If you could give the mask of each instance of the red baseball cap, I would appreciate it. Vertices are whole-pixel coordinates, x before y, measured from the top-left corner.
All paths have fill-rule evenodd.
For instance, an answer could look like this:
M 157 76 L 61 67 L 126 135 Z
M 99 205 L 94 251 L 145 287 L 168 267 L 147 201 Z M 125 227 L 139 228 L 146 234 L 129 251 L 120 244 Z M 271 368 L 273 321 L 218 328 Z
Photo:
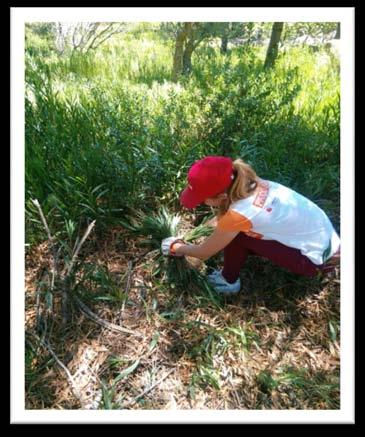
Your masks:
M 182 193 L 180 197 L 180 201 L 183 206 L 190 209 L 196 207 L 209 197 L 213 197 L 223 192 L 230 184 L 232 182 L 234 169 L 232 160 L 229 158 L 221 156 L 210 156 L 197 161 L 190 167 L 187 178 L 188 180 L 188 185 Z

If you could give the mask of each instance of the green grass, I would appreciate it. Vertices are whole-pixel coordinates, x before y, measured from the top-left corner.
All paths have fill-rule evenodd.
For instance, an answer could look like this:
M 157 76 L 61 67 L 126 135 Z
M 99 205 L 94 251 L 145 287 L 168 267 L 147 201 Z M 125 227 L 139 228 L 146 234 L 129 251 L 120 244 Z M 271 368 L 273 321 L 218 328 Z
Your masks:
M 37 197 L 47 213 L 57 211 L 56 223 L 60 226 L 65 218 L 77 222 L 97 219 L 97 229 L 105 229 L 126 213 L 129 207 L 156 208 L 160 203 L 176 208 L 180 191 L 184 187 L 186 171 L 194 160 L 208 154 L 221 154 L 244 158 L 255 167 L 259 175 L 287 184 L 318 202 L 328 213 L 338 227 L 339 197 L 339 85 L 338 62 L 323 50 L 315 53 L 305 48 L 290 48 L 280 58 L 271 72 L 262 71 L 263 49 L 235 48 L 226 56 L 211 48 L 200 47 L 193 57 L 194 73 L 178 85 L 170 82 L 173 47 L 155 34 L 145 33 L 138 39 L 127 35 L 105 45 L 91 55 L 58 55 L 53 51 L 45 52 L 43 42 L 42 57 L 35 48 L 39 38 L 28 42 L 26 56 L 26 198 Z M 27 238 L 36 233 L 35 216 L 27 202 Z
M 180 259 L 163 257 L 159 250 L 162 238 L 178 234 L 182 216 L 178 197 L 186 184 L 186 174 L 191 164 L 206 155 L 219 154 L 244 159 L 255 168 L 259 176 L 283 183 L 313 200 L 328 214 L 338 231 L 340 227 L 339 199 L 340 89 L 339 60 L 322 50 L 314 52 L 305 47 L 284 47 L 272 71 L 263 71 L 265 47 L 236 46 L 223 56 L 218 49 L 201 44 L 193 55 L 193 73 L 176 84 L 171 81 L 173 43 L 155 32 L 128 33 L 115 37 L 90 54 L 58 54 L 49 39 L 28 31 L 26 43 L 25 144 L 26 240 L 29 250 L 45 239 L 45 232 L 37 210 L 31 200 L 39 200 L 51 230 L 62 250 L 60 257 L 67 261 L 77 238 L 92 220 L 96 220 L 96 240 L 85 242 L 85 250 L 102 241 L 112 227 L 122 226 L 121 247 L 125 247 L 125 238 L 133 240 L 139 248 L 151 249 L 150 256 L 142 268 L 153 284 L 154 289 L 166 296 L 170 294 L 172 303 L 157 311 L 149 295 L 139 301 L 147 324 L 157 320 L 165 327 L 178 322 L 188 337 L 182 348 L 194 365 L 189 389 L 191 396 L 199 389 L 220 390 L 223 386 L 221 363 L 230 351 L 249 353 L 259 339 L 248 325 L 228 324 L 220 329 L 192 323 L 185 327 L 186 307 L 175 308 L 176 296 L 186 299 L 188 310 L 221 311 L 225 304 L 204 281 L 203 274 Z M 256 382 L 261 394 L 268 397 L 277 390 L 286 390 L 308 408 L 339 408 L 339 376 L 326 374 L 304 368 L 282 367 L 257 371 Z M 242 276 L 247 290 L 252 289 L 251 302 L 270 302 L 270 311 L 284 307 L 294 324 L 300 319 L 292 296 L 298 297 L 309 285 L 276 268 L 268 268 L 269 276 L 257 274 L 266 264 L 250 259 Z M 128 270 L 122 270 L 122 278 L 115 278 L 106 267 L 81 259 L 74 269 L 79 276 L 75 290 L 90 304 L 129 305 L 124 283 Z M 54 363 L 47 356 L 35 364 L 36 352 L 26 349 L 26 388 L 30 405 L 52 405 L 53 399 L 44 374 Z M 101 407 L 107 409 L 119 408 L 115 401 L 119 385 L 139 371 L 138 359 L 125 362 L 115 361 L 111 379 L 103 381 L 103 399 Z M 327 344 L 339 342 L 339 324 L 332 314 L 326 323 Z M 211 234 L 203 221 L 200 226 L 184 231 L 185 240 L 194 242 Z
M 25 345 L 25 390 L 27 394 L 27 400 L 28 406 L 25 408 L 32 408 L 33 402 L 38 403 L 38 405 L 49 405 L 55 398 L 53 391 L 49 387 L 49 379 L 46 375 L 53 366 L 54 364 L 54 360 L 50 355 L 42 356 L 41 355 L 39 350 L 35 349 L 31 343 L 27 341 Z
M 290 390 L 293 396 L 299 399 L 306 399 L 310 405 L 314 405 L 318 402 L 324 402 L 328 409 L 338 409 L 340 406 L 338 395 L 340 388 L 339 375 L 334 374 L 328 375 L 324 372 L 320 372 L 313 374 L 304 368 L 296 368 L 292 366 L 288 366 L 281 369 L 278 373 L 273 375 L 270 370 L 264 370 L 257 375 L 257 380 L 260 387 L 263 392 L 270 395 L 273 390 Z
M 204 388 L 209 386 L 217 390 L 221 390 L 221 368 L 224 363 L 224 357 L 229 350 L 249 351 L 254 342 L 259 342 L 257 334 L 250 330 L 249 326 L 229 326 L 222 328 L 215 328 L 198 320 L 186 323 L 183 327 L 191 331 L 192 339 L 186 353 L 196 364 L 196 369 L 192 376 L 192 380 L 189 389 L 191 397 L 194 395 L 196 387 Z
M 156 214 L 149 214 L 138 211 L 134 211 L 134 215 L 120 222 L 131 232 L 132 238 L 143 236 L 145 239 L 139 241 L 139 244 L 149 247 L 153 256 L 148 262 L 152 267 L 152 275 L 155 279 L 162 277 L 165 282 L 178 292 L 187 292 L 192 295 L 198 300 L 200 305 L 209 304 L 213 304 L 219 308 L 222 300 L 220 296 L 216 296 L 213 290 L 207 281 L 205 275 L 187 261 L 185 257 L 173 257 L 163 255 L 161 251 L 161 243 L 163 239 L 173 236 L 177 236 L 181 237 L 187 242 L 193 242 L 202 237 L 210 235 L 212 231 L 211 227 L 206 225 L 206 220 L 193 229 L 189 230 L 183 234 L 180 226 L 181 216 L 170 212 L 163 206 Z

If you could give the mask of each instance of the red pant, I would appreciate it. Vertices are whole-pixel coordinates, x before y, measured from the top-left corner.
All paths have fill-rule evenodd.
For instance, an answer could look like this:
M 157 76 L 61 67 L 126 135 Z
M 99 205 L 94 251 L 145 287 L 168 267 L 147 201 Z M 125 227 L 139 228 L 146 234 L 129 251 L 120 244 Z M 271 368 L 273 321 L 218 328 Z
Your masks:
M 291 248 L 273 240 L 265 240 L 253 238 L 248 236 L 241 231 L 224 250 L 224 266 L 222 274 L 227 281 L 232 283 L 238 279 L 240 271 L 246 260 L 248 255 L 251 254 L 266 258 L 278 265 L 285 268 L 293 273 L 310 277 L 314 277 L 321 271 L 328 271 L 334 268 L 333 266 L 329 267 L 325 265 L 319 266 L 313 263 L 297 249 Z

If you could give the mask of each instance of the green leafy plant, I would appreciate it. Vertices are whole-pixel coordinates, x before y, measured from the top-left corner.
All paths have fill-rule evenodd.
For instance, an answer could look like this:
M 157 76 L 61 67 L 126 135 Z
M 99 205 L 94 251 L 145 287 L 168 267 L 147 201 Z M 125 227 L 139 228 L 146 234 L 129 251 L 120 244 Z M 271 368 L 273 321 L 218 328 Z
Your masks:
M 214 295 L 213 291 L 202 273 L 198 270 L 184 257 L 163 256 L 160 250 L 162 240 L 171 236 L 175 236 L 179 235 L 179 224 L 182 218 L 178 215 L 169 213 L 166 208 L 162 207 L 156 214 L 147 214 L 140 211 L 135 211 L 135 216 L 120 222 L 123 224 L 136 235 L 148 237 L 147 239 L 142 240 L 142 244 L 147 245 L 154 251 L 156 266 L 154 270 L 154 275 L 163 274 L 171 287 L 177 290 L 195 292 L 199 291 L 208 295 L 211 301 L 219 305 L 220 298 Z M 212 228 L 204 223 L 187 232 L 183 239 L 189 242 L 208 235 L 212 232 Z

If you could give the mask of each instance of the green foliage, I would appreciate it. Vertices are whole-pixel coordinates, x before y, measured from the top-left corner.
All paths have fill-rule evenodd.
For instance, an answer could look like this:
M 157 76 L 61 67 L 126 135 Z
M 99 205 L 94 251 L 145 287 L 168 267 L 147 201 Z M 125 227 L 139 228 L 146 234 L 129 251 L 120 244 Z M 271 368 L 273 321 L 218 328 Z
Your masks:
M 339 325 L 336 321 L 332 320 L 333 321 L 329 321 L 329 332 L 331 340 L 331 341 L 335 343 L 338 339 L 339 341 Z
M 25 389 L 28 399 L 37 399 L 44 404 L 51 404 L 54 399 L 54 394 L 50 388 L 49 379 L 44 377 L 44 374 L 49 372 L 54 364 L 54 358 L 48 354 L 44 356 L 41 355 L 39 348 L 34 345 L 26 338 L 25 345 L 24 367 L 25 371 L 24 375 L 25 377 Z
M 268 72 L 262 70 L 266 47 L 247 45 L 233 45 L 228 56 L 219 53 L 219 44 L 202 43 L 193 54 L 194 73 L 177 85 L 170 81 L 174 43 L 163 39 L 156 26 L 141 25 L 129 33 L 114 37 L 91 54 L 58 55 L 51 44 L 52 28 L 32 28 L 27 33 L 26 66 L 25 127 L 26 153 L 26 213 L 27 239 L 30 244 L 39 240 L 39 220 L 29 202 L 29 198 L 38 198 L 47 217 L 61 231 L 66 220 L 72 220 L 78 226 L 95 219 L 97 233 L 120 221 L 132 208 L 155 212 L 162 203 L 175 210 L 179 205 L 179 194 L 186 184 L 186 172 L 193 162 L 208 154 L 219 154 L 242 158 L 252 164 L 260 176 L 286 184 L 317 202 L 329 215 L 339 230 L 339 128 L 340 112 L 339 61 L 324 49 L 314 52 L 308 48 L 284 46 L 274 68 Z M 258 25 L 251 32 L 267 29 Z
M 315 38 L 319 39 L 323 41 L 333 38 L 336 32 L 337 24 L 336 22 L 296 22 L 294 23 L 285 23 L 283 36 L 283 40 L 286 42 L 294 41 L 300 37 L 311 38 Z
M 42 22 L 37 23 L 25 23 L 25 45 L 27 53 L 36 56 L 47 56 L 50 52 L 55 50 L 55 28 L 54 23 Z
M 26 25 L 25 80 L 25 219 L 27 248 L 45 239 L 44 228 L 32 199 L 38 199 L 53 235 L 58 243 L 59 257 L 67 266 L 84 229 L 94 219 L 97 236 L 114 225 L 125 226 L 138 241 L 151 249 L 148 261 L 154 283 L 159 289 L 189 294 L 191 305 L 222 307 L 223 298 L 215 293 L 206 282 L 202 272 L 196 269 L 184 258 L 161 256 L 160 247 L 162 238 L 179 234 L 180 214 L 179 194 L 186 184 L 186 173 L 193 162 L 207 155 L 219 154 L 243 159 L 254 167 L 259 176 L 280 182 L 307 196 L 325 210 L 339 231 L 340 76 L 339 59 L 323 47 L 296 46 L 296 36 L 308 35 L 325 40 L 335 29 L 337 23 L 286 23 L 278 58 L 273 69 L 264 72 L 263 67 L 267 45 L 259 45 L 270 37 L 271 23 L 238 23 L 206 25 L 209 34 L 192 54 L 193 72 L 178 83 L 171 82 L 175 27 L 162 32 L 159 23 L 140 23 L 122 35 L 116 35 L 91 53 L 58 53 L 55 42 L 55 28 L 51 22 Z M 224 358 L 233 346 L 244 353 L 259 339 L 246 326 L 210 327 L 194 324 L 185 327 L 194 333 L 194 340 L 185 350 L 197 365 L 189 387 L 192 396 L 196 387 L 221 389 Z M 287 367 L 262 371 L 256 378 L 260 389 L 268 397 L 274 390 L 287 390 L 292 396 L 309 398 L 315 407 L 322 403 L 328 408 L 339 408 L 339 376 Z M 123 283 L 129 272 L 117 278 L 103 266 L 83 262 L 81 253 L 71 278 L 73 291 L 82 293 L 84 299 L 93 304 L 102 303 L 131 304 Z M 37 361 L 37 351 L 27 342 L 25 360 L 27 393 L 41 400 L 44 405 L 53 405 L 51 393 L 46 379 L 39 385 L 40 375 L 54 364 L 50 357 Z M 106 409 L 120 408 L 120 402 L 116 402 L 117 385 L 121 385 L 139 369 L 140 359 L 122 360 L 114 356 L 112 380 L 102 381 L 103 393 L 102 407 Z M 174 307 L 160 313 L 161 321 L 168 323 L 183 322 L 185 315 L 182 309 Z M 185 233 L 184 240 L 193 242 L 210 234 L 212 229 L 203 224 Z M 331 317 L 327 322 L 330 342 L 339 342 L 340 327 Z M 40 282 L 37 289 L 47 305 L 52 306 L 52 296 Z M 220 38 L 225 34 L 230 39 L 227 54 L 220 53 Z M 151 340 L 150 351 L 156 346 L 158 339 L 157 335 Z M 260 289 L 272 293 L 272 282 Z
M 202 237 L 207 237 L 212 234 L 213 229 L 212 227 L 206 224 L 206 223 L 209 219 L 209 217 L 206 217 L 201 224 L 189 231 L 184 236 L 184 241 L 189 242 L 191 242 L 198 239 Z M 212 218 L 211 216 L 210 219 Z
M 84 263 L 86 262 L 78 264 L 78 281 L 75 287 L 75 292 L 82 294 L 83 298 L 86 298 L 92 302 L 118 303 L 129 304 L 128 297 L 124 290 L 125 288 L 125 279 L 128 272 L 124 273 L 121 278 L 117 278 L 111 274 L 109 270 L 104 266 L 91 263 Z
M 257 381 L 260 388 L 263 392 L 267 393 L 271 393 L 272 390 L 277 388 L 279 384 L 272 376 L 270 372 L 266 370 L 264 370 L 257 375 Z
M 313 375 L 305 368 L 296 368 L 292 366 L 287 366 L 280 369 L 276 375 L 273 375 L 271 371 L 267 370 L 261 371 L 257 376 L 257 381 L 262 392 L 269 394 L 274 390 L 291 390 L 292 396 L 299 397 L 304 396 L 309 399 L 314 404 L 317 402 L 325 402 L 328 408 L 339 409 L 338 397 L 339 387 L 339 375 L 335 374 L 328 375 L 324 373 L 319 372 Z
M 142 212 L 136 212 L 131 219 L 134 223 L 133 227 L 136 234 L 149 237 L 148 242 L 150 246 L 156 249 L 160 247 L 162 239 L 172 236 L 177 236 L 178 232 L 178 226 L 181 219 L 179 215 L 169 213 L 166 208 L 162 207 L 156 214 L 150 215 L 145 214 Z
M 198 292 L 207 298 L 208 302 L 220 307 L 220 298 L 215 294 L 206 280 L 205 276 L 188 262 L 185 257 L 167 257 L 161 254 L 161 243 L 164 238 L 180 235 L 179 225 L 181 218 L 179 215 L 169 213 L 166 208 L 162 207 L 157 213 L 147 214 L 140 211 L 134 211 L 133 217 L 128 217 L 127 221 L 121 220 L 120 222 L 136 236 L 143 236 L 148 238 L 140 241 L 140 244 L 147 245 L 152 249 L 151 252 L 154 256 L 150 262 L 155 264 L 153 276 L 158 276 L 163 275 L 167 282 L 172 288 L 182 292 L 187 291 L 193 294 Z M 206 225 L 205 221 L 194 229 L 187 232 L 186 237 L 182 234 L 182 238 L 187 242 L 192 242 L 211 233 L 212 228 Z
M 197 340 L 188 350 L 188 355 L 197 363 L 197 370 L 194 372 L 190 386 L 190 394 L 193 395 L 195 385 L 203 388 L 210 386 L 217 390 L 221 389 L 220 374 L 220 363 L 224 363 L 224 355 L 234 348 L 243 351 L 248 351 L 252 343 L 258 340 L 256 334 L 251 331 L 248 327 L 235 326 L 222 328 L 215 328 L 198 320 L 186 323 L 184 327 L 192 331 Z

